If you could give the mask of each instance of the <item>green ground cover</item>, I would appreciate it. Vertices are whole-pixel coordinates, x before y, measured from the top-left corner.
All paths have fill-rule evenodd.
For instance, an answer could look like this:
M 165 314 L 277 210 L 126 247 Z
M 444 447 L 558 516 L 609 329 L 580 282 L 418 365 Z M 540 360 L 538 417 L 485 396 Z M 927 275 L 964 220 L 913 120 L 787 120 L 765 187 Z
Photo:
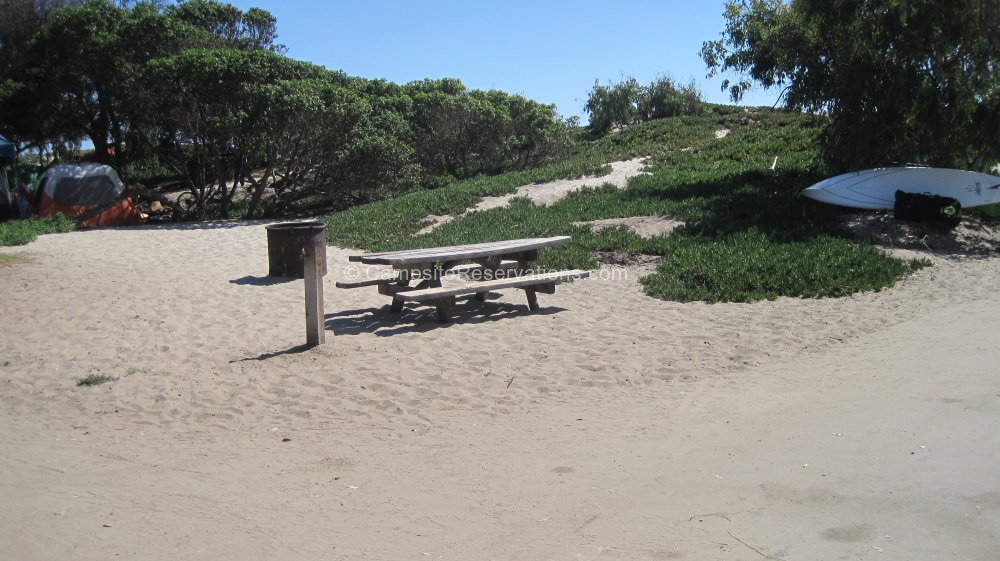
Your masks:
M 641 281 L 651 296 L 680 301 L 752 301 L 787 296 L 838 296 L 890 286 L 906 273 L 927 265 L 927 261 L 901 261 L 838 231 L 838 209 L 799 197 L 800 190 L 826 175 L 818 150 L 819 121 L 812 117 L 789 112 L 712 107 L 704 116 L 671 118 L 646 123 L 586 144 L 563 165 L 536 170 L 528 181 L 525 174 L 510 174 L 464 182 L 361 207 L 326 217 L 330 244 L 379 251 L 556 235 L 572 235 L 574 243 L 540 252 L 539 268 L 595 268 L 594 251 L 638 253 L 662 257 L 656 271 Z M 475 205 L 479 197 L 507 194 L 523 183 L 587 172 L 605 161 L 647 155 L 649 175 L 634 177 L 625 191 L 609 186 L 583 190 L 545 208 L 517 198 L 509 207 L 472 213 L 423 235 L 414 235 L 429 214 L 457 214 Z M 687 223 L 670 234 L 644 239 L 622 226 L 597 232 L 574 223 L 601 219 L 669 215 Z M 715 130 L 730 129 L 727 138 L 715 139 Z
M 24 245 L 36 240 L 38 235 L 53 233 L 69 232 L 75 229 L 75 225 L 73 221 L 61 214 L 52 217 L 40 219 L 34 218 L 23 220 L 11 220 L 0 224 L 0 246 L 9 246 Z

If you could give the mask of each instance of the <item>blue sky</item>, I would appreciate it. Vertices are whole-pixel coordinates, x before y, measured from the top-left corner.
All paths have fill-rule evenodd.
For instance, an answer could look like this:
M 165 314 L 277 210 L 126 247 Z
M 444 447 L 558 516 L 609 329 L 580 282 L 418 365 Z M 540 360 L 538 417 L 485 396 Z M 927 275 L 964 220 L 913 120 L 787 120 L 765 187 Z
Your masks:
M 703 41 L 717 39 L 724 26 L 722 1 L 531 1 L 515 0 L 490 2 L 447 0 L 406 1 L 370 0 L 228 0 L 243 10 L 255 6 L 270 11 L 278 20 L 279 42 L 288 47 L 287 56 L 366 78 L 382 78 L 398 83 L 427 78 L 458 77 L 468 88 L 501 90 L 555 105 L 563 116 L 578 115 L 586 123 L 583 106 L 596 78 L 606 84 L 631 76 L 646 84 L 662 73 L 684 83 L 694 79 L 707 102 L 729 103 L 728 95 L 720 90 L 721 78 L 705 79 L 706 70 L 698 54 Z M 744 99 L 743 105 L 773 105 L 778 92 L 755 90 Z

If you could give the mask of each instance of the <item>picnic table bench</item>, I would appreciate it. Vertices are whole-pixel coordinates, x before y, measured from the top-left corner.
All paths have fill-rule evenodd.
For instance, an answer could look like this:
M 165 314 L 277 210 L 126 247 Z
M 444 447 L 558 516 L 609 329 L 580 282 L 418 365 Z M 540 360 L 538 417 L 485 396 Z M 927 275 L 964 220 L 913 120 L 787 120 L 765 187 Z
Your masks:
M 556 284 L 590 276 L 588 271 L 576 270 L 558 271 L 533 274 L 518 274 L 529 267 L 530 263 L 537 259 L 538 249 L 570 243 L 569 235 L 546 238 L 535 238 L 369 254 L 349 255 L 349 261 L 372 265 L 384 265 L 392 268 L 375 278 L 344 281 L 336 283 L 337 288 L 356 288 L 377 285 L 379 293 L 392 297 L 391 312 L 399 313 L 406 302 L 424 303 L 436 306 L 439 322 L 448 323 L 457 296 L 473 294 L 480 300 L 485 300 L 490 291 L 511 288 L 522 289 L 527 294 L 529 309 L 538 310 L 537 292 L 553 294 Z M 465 275 L 471 282 L 456 286 L 443 287 L 441 280 L 445 275 Z

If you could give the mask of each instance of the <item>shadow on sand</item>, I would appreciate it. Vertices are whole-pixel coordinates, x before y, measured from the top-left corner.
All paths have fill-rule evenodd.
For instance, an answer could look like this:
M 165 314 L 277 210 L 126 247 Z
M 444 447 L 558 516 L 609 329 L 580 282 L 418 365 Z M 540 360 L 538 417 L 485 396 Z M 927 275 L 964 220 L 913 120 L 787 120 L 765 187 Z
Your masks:
M 253 361 L 263 361 L 285 355 L 299 354 L 307 351 L 315 347 L 314 345 L 305 344 L 301 344 L 285 350 L 263 353 L 254 357 L 247 357 L 230 361 L 230 363 Z
M 167 231 L 189 231 L 210 230 L 231 229 L 252 226 L 263 226 L 279 222 L 278 220 L 252 220 L 228 219 L 226 220 L 186 221 L 178 222 L 169 222 L 151 223 L 140 225 L 123 227 L 132 230 Z
M 263 286 L 272 286 L 300 280 L 292 277 L 277 277 L 267 276 L 263 277 L 253 276 L 246 276 L 236 279 L 230 280 L 229 282 L 236 285 Z
M 405 308 L 400 314 L 390 313 L 388 305 L 377 308 L 373 307 L 341 311 L 326 315 L 326 329 L 332 331 L 335 336 L 354 335 L 368 333 L 382 337 L 408 333 L 418 333 L 453 327 L 459 327 L 464 324 L 478 324 L 505 320 L 527 315 L 550 315 L 564 311 L 564 308 L 550 306 L 541 308 L 536 311 L 530 311 L 527 306 L 503 302 L 479 302 L 471 299 L 456 306 L 452 311 L 452 322 L 445 324 L 437 323 L 434 307 Z
M 501 321 L 529 315 L 551 315 L 567 310 L 554 306 L 542 307 L 535 311 L 530 311 L 527 306 L 504 302 L 478 302 L 470 299 L 469 305 L 456 306 L 453 310 L 451 323 L 443 324 L 437 322 L 434 307 L 422 307 L 418 309 L 407 307 L 399 314 L 390 313 L 388 305 L 378 308 L 373 307 L 348 310 L 325 315 L 325 329 L 336 336 L 358 335 L 367 333 L 382 337 L 411 333 L 422 333 L 452 327 L 459 328 L 463 325 Z M 231 363 L 255 361 L 264 361 L 286 355 L 302 354 L 316 347 L 312 345 L 302 344 L 287 349 L 263 353 L 259 355 L 232 360 Z M 328 337 L 327 344 L 331 343 Z

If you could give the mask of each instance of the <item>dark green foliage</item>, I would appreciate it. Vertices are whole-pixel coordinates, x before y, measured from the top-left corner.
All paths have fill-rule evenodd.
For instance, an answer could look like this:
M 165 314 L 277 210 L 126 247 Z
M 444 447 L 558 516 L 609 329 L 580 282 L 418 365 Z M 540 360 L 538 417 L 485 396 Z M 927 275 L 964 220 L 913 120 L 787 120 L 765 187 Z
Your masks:
M 661 76 L 647 86 L 641 86 L 635 78 L 629 78 L 617 84 L 602 86 L 597 81 L 588 96 L 587 102 L 584 108 L 590 117 L 589 129 L 593 134 L 602 135 L 614 130 L 619 130 L 631 125 L 651 120 L 684 115 L 700 115 L 703 110 L 703 105 L 698 91 L 693 82 L 685 86 L 678 85 L 669 77 Z
M 0 4 L 0 53 L 0 84 L 11 79 L 22 68 L 26 51 L 33 36 L 45 26 L 53 11 L 65 5 L 76 3 L 80 0 L 50 0 L 41 2 L 37 0 L 3 0 Z
M 164 11 L 166 15 L 205 31 L 211 36 L 221 39 L 227 46 L 241 49 L 283 51 L 284 47 L 274 43 L 277 37 L 276 18 L 267 11 L 257 8 L 251 8 L 244 12 L 231 5 L 211 0 L 187 0 L 178 4 L 170 6 Z
M 723 120 L 714 118 L 706 119 L 691 117 L 670 118 L 668 126 L 649 126 L 629 127 L 616 134 L 606 136 L 593 143 L 585 144 L 578 150 L 613 159 L 622 159 L 683 150 L 695 150 L 708 143 L 714 138 L 714 132 L 724 125 Z
M 588 100 L 584 108 L 589 116 L 589 129 L 596 134 L 603 134 L 614 129 L 619 129 L 640 122 L 639 113 L 640 86 L 633 77 L 614 85 L 602 86 L 597 80 L 588 96 Z
M 670 78 L 661 76 L 645 88 L 640 105 L 640 115 L 644 121 L 686 115 L 690 116 L 699 115 L 703 112 L 703 106 L 700 95 L 694 82 L 684 85 L 677 84 Z
M 0 246 L 8 246 L 25 245 L 37 239 L 37 235 L 69 232 L 75 230 L 75 222 L 61 214 L 42 219 L 34 218 L 23 220 L 13 220 L 0 223 Z
M 273 17 L 261 10 L 251 9 L 245 13 L 231 6 L 212 0 L 194 0 L 166 8 L 152 2 L 112 2 L 108 0 L 86 0 L 48 12 L 43 3 L 17 6 L 18 11 L 34 11 L 36 18 L 46 17 L 28 42 L 14 45 L 0 44 L 0 56 L 7 59 L 9 51 L 15 51 L 0 86 L 0 121 L 6 134 L 24 144 L 40 145 L 88 140 L 94 145 L 96 153 L 123 172 L 128 171 L 129 159 L 149 157 L 150 146 L 146 143 L 154 98 L 161 91 L 149 88 L 142 80 L 143 68 L 148 62 L 192 48 L 218 47 L 235 48 L 270 48 L 275 35 Z M 115 158 L 106 157 L 108 148 L 114 148 Z
M 0 103 L 0 111 L 7 133 L 18 139 L 41 143 L 51 139 L 76 140 L 93 135 L 96 146 L 103 154 L 111 143 L 121 143 L 122 122 L 116 116 L 121 113 L 126 80 L 121 79 L 128 73 L 127 51 L 121 41 L 122 12 L 108 2 L 94 2 L 80 7 L 58 9 L 51 13 L 50 21 L 39 30 L 25 48 L 18 67 L 10 69 Z M 119 132 L 117 139 L 112 139 L 114 128 Z
M 771 164 L 769 156 L 748 151 L 756 146 L 768 153 L 787 141 L 794 153 L 786 157 L 792 158 L 814 139 L 816 127 L 800 115 L 776 112 L 764 112 L 753 116 L 766 122 L 733 133 L 734 140 L 746 134 L 751 142 L 714 143 L 714 130 L 735 119 L 729 114 L 668 119 L 647 123 L 605 138 L 580 150 L 580 154 L 563 165 L 454 183 L 448 186 L 356 208 L 331 216 L 328 220 L 329 240 L 334 245 L 368 249 L 394 247 L 412 244 L 435 245 L 422 237 L 411 239 L 410 235 L 420 229 L 425 218 L 433 214 L 457 214 L 474 205 L 480 197 L 508 194 L 521 184 L 586 174 L 600 168 L 600 162 L 665 151 L 650 164 L 655 175 L 634 178 L 628 191 L 604 188 L 577 193 L 546 209 L 536 208 L 544 213 L 530 220 L 542 231 L 563 228 L 572 221 L 672 213 L 692 217 L 710 204 L 686 191 L 692 178 L 721 181 L 731 174 L 741 173 L 749 165 L 762 170 Z M 521 207 L 478 213 L 440 228 L 445 234 L 474 222 L 486 220 L 482 228 L 524 228 L 519 216 L 506 216 L 507 212 L 524 211 Z M 784 137 L 768 138 L 757 129 L 784 132 Z M 813 163 L 814 152 L 800 157 L 806 167 Z M 454 243 L 462 243 L 456 234 Z
M 257 50 L 190 50 L 149 63 L 145 75 L 146 83 L 165 90 L 157 104 L 160 156 L 184 179 L 191 194 L 185 201 L 194 216 L 203 217 L 215 207 L 223 218 L 232 216 L 239 186 L 235 182 L 234 161 L 245 155 L 248 168 L 263 169 L 262 176 L 245 175 L 251 194 L 245 216 L 273 215 L 286 210 L 298 200 L 320 194 L 330 201 L 352 201 L 357 193 L 371 193 L 381 189 L 406 189 L 416 184 L 417 172 L 412 163 L 411 149 L 401 140 L 407 127 L 397 115 L 376 112 L 366 98 L 351 88 L 348 77 L 269 52 Z
M 564 151 L 568 140 L 568 127 L 556 116 L 554 105 L 544 105 L 519 96 L 497 91 L 468 90 L 456 79 L 426 80 L 409 84 L 402 91 L 412 98 L 412 121 L 418 160 L 430 176 L 445 174 L 455 178 L 469 178 L 482 174 L 493 175 L 506 171 L 518 171 L 543 164 Z
M 940 166 L 985 170 L 1000 160 L 1000 137 L 996 134 L 1000 121 L 1000 41 L 995 40 L 1000 24 L 1000 0 L 894 0 L 886 1 L 856 0 L 837 2 L 822 0 L 755 0 L 726 3 L 726 28 L 720 40 L 705 42 L 701 54 L 712 73 L 731 70 L 742 74 L 742 79 L 730 87 L 734 101 L 754 84 L 781 88 L 789 107 L 829 113 L 830 122 L 824 136 L 826 157 L 835 168 L 861 168 L 898 162 L 917 162 Z
M 907 262 L 892 258 L 870 246 L 861 246 L 847 240 L 821 235 L 799 241 L 779 242 L 762 232 L 753 229 L 719 237 L 705 237 L 679 233 L 664 239 L 660 247 L 663 256 L 655 274 L 642 278 L 647 294 L 664 299 L 686 301 L 697 300 L 715 302 L 749 302 L 782 296 L 803 297 L 839 297 L 866 290 L 880 290 L 895 283 L 902 275 L 929 264 L 926 260 Z

